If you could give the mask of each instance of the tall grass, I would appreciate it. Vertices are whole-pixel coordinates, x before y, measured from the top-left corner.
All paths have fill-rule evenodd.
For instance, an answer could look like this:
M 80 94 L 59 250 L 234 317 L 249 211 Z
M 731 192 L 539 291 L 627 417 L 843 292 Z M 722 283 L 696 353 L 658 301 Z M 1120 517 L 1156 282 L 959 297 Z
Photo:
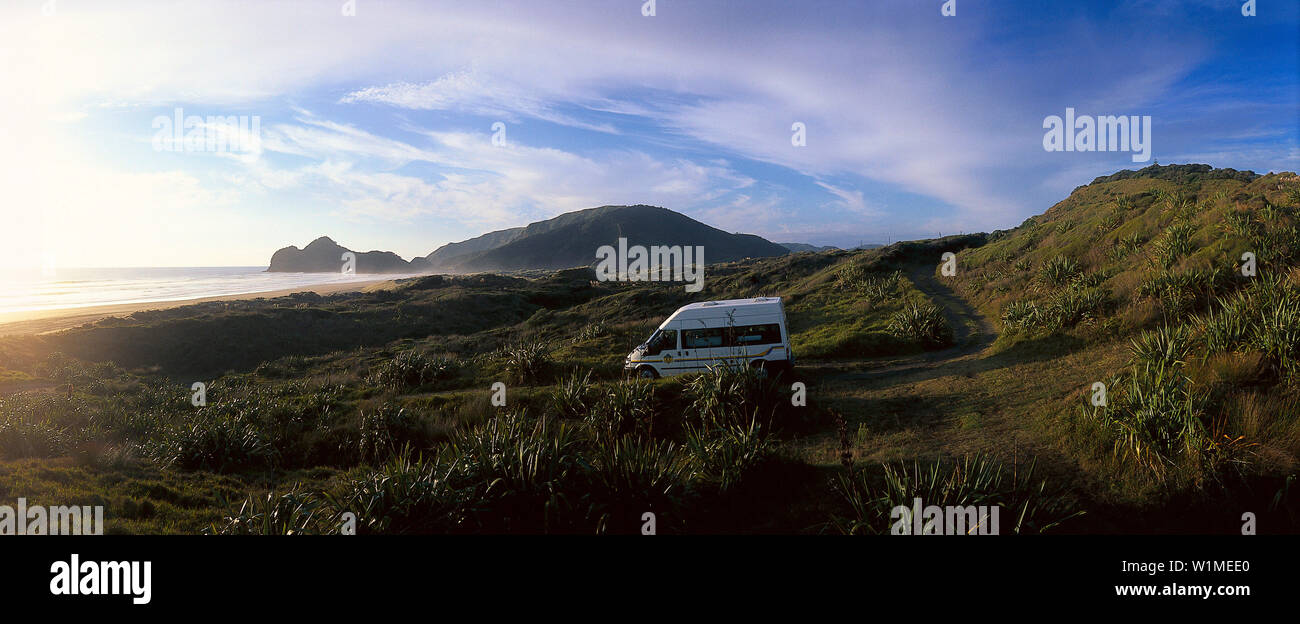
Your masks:
M 1116 240 L 1115 245 L 1108 250 L 1107 255 L 1108 259 L 1114 262 L 1120 262 L 1134 253 L 1142 247 L 1146 241 L 1140 233 L 1134 232 L 1134 233 Z
M 1300 447 L 1295 420 L 1268 416 L 1265 428 L 1257 412 L 1240 408 L 1264 400 L 1252 390 L 1233 384 L 1257 384 L 1270 373 L 1285 386 L 1295 383 L 1297 357 L 1300 353 L 1300 294 L 1294 286 L 1279 278 L 1261 278 L 1231 296 L 1219 299 L 1218 307 L 1187 323 L 1164 326 L 1141 334 L 1130 342 L 1130 367 L 1109 383 L 1107 405 L 1083 407 L 1084 414 L 1113 440 L 1113 454 L 1121 466 L 1132 467 L 1161 484 L 1171 486 L 1220 481 L 1227 470 L 1246 470 L 1270 453 L 1293 453 Z M 1196 371 L 1209 371 L 1210 383 L 1198 385 L 1189 372 L 1194 362 Z
M 1208 304 L 1217 291 L 1222 280 L 1222 275 L 1210 270 L 1195 269 L 1183 272 L 1176 273 L 1165 270 L 1143 281 L 1138 288 L 1138 296 L 1158 300 L 1166 319 L 1182 319 L 1187 314 Z
M 861 296 L 866 303 L 874 305 L 886 300 L 900 291 L 902 280 L 902 272 L 898 270 L 888 273 L 878 273 L 869 271 L 860 264 L 853 261 L 848 261 L 835 273 L 834 284 L 836 289 L 857 294 Z

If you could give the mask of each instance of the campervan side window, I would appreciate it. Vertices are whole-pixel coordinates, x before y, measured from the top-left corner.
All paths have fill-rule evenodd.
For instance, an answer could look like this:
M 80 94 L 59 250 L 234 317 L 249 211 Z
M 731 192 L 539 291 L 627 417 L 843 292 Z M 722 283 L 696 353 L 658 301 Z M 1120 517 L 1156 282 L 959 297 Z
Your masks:
M 774 323 L 768 324 L 722 328 L 691 329 L 683 331 L 683 349 L 702 348 L 724 348 L 748 346 L 778 344 L 782 342 L 780 326 Z
M 677 349 L 678 332 L 674 329 L 658 330 L 649 342 L 646 353 L 646 355 L 657 355 L 665 350 L 673 350 Z
M 733 337 L 730 346 L 744 346 L 757 345 L 780 344 L 781 340 L 780 328 L 778 324 L 762 324 L 764 325 L 740 326 L 734 328 Z
M 724 335 L 723 328 L 708 328 L 704 329 L 691 329 L 683 331 L 683 349 L 702 348 L 712 348 L 724 346 Z

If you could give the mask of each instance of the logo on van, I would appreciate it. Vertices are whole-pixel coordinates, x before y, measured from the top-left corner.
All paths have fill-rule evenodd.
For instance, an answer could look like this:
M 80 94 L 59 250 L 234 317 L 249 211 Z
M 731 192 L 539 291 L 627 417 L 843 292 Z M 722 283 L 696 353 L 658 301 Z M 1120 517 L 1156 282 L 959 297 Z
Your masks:
M 626 238 L 619 237 L 617 246 L 603 245 L 596 250 L 597 265 L 595 269 L 598 281 L 686 281 L 685 291 L 690 293 L 701 292 L 704 284 L 704 246 L 656 246 L 628 245 Z

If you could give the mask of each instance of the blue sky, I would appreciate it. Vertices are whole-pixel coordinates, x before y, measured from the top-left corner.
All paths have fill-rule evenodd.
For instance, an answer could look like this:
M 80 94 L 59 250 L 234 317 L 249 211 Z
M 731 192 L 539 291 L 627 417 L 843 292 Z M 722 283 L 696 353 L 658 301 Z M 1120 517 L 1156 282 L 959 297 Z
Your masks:
M 0 96 L 5 145 L 0 181 L 8 191 L 0 243 L 22 262 L 44 257 L 66 266 L 263 265 L 275 249 L 326 235 L 355 250 L 388 249 L 407 257 L 426 254 L 442 244 L 596 205 L 642 203 L 665 206 L 729 231 L 751 232 L 779 241 L 849 245 L 1009 227 L 1044 210 L 1096 176 L 1143 166 L 1125 152 L 1045 152 L 1043 118 L 1074 108 L 1079 114 L 1151 116 L 1154 161 L 1197 162 L 1262 172 L 1300 170 L 1300 2 L 1258 0 L 1254 17 L 1244 17 L 1237 1 L 1019 2 L 956 0 L 957 16 L 943 17 L 939 0 L 822 1 L 656 0 L 654 17 L 642 15 L 644 0 L 452 2 L 355 0 L 355 16 L 343 16 L 344 2 L 93 2 L 85 0 L 17 0 L 0 9 L 0 61 L 13 87 Z M 238 154 L 155 150 L 153 121 L 180 107 L 187 115 L 258 116 L 262 133 L 254 149 Z M 806 125 L 807 145 L 790 144 L 794 122 Z M 505 126 L 505 145 L 493 145 L 493 123 Z

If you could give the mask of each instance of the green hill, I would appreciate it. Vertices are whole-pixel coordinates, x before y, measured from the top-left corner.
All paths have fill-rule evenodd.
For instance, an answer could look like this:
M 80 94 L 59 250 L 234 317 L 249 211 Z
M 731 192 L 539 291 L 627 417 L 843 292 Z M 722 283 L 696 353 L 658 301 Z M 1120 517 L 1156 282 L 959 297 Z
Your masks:
M 572 212 L 520 228 L 495 232 L 468 241 L 445 246 L 426 257 L 433 270 L 443 272 L 513 271 L 531 269 L 558 269 L 595 264 L 595 250 L 602 245 L 616 245 L 619 237 L 628 239 L 628 245 L 704 246 L 706 262 L 723 262 L 742 259 L 783 255 L 790 252 L 785 248 L 755 235 L 727 233 L 668 209 L 642 205 L 629 206 L 606 206 Z

